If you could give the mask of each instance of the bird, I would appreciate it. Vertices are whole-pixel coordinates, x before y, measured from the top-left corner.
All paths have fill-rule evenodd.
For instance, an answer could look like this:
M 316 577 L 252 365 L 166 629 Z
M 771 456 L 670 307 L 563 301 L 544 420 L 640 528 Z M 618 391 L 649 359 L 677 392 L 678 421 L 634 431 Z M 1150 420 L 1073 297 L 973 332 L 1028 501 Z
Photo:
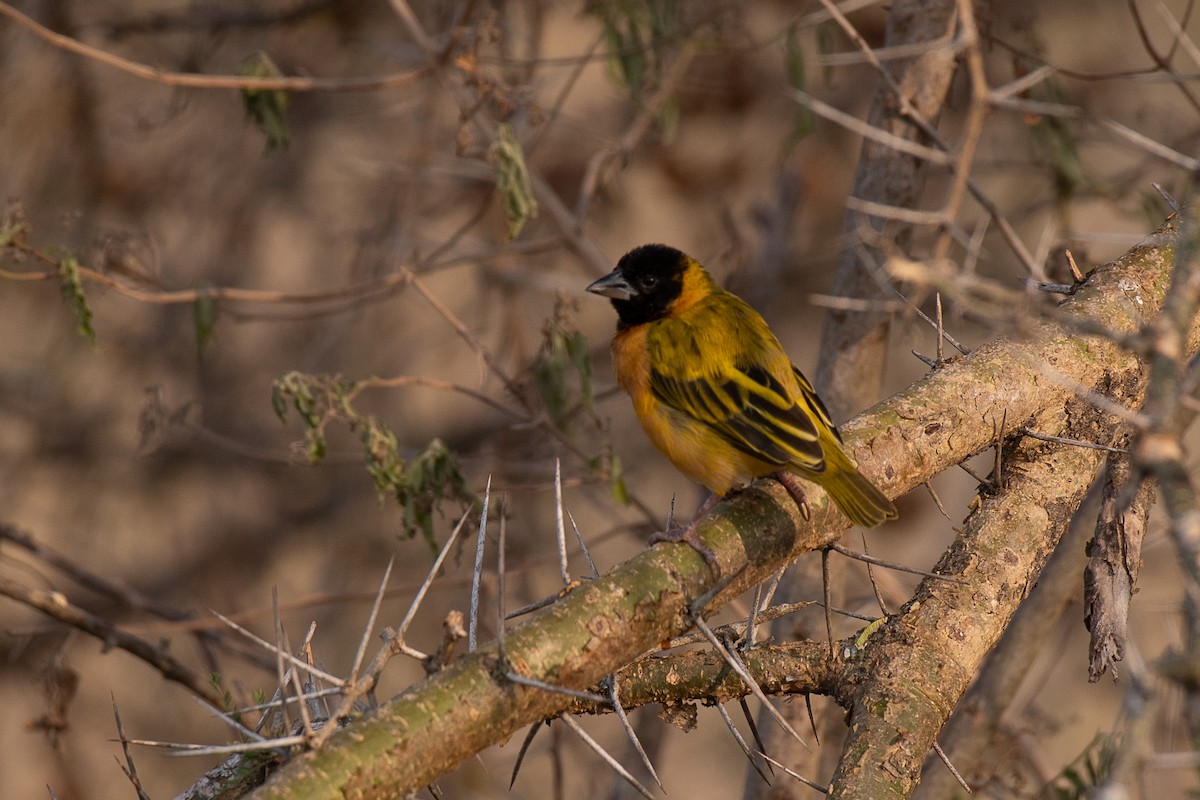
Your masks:
M 649 439 L 682 473 L 714 493 L 683 532 L 655 534 L 652 540 L 688 541 L 713 565 L 711 553 L 694 534 L 695 523 L 721 498 L 760 478 L 773 475 L 788 489 L 807 518 L 809 510 L 796 474 L 823 487 L 851 522 L 869 528 L 898 516 L 894 505 L 859 469 L 844 448 L 840 433 L 810 382 L 794 365 L 762 316 L 740 297 L 719 287 L 700 263 L 678 249 L 662 244 L 645 244 L 624 254 L 612 272 L 587 286 L 586 291 L 609 298 L 619 320 L 611 345 L 613 367 L 618 383 L 631 398 L 635 414 Z

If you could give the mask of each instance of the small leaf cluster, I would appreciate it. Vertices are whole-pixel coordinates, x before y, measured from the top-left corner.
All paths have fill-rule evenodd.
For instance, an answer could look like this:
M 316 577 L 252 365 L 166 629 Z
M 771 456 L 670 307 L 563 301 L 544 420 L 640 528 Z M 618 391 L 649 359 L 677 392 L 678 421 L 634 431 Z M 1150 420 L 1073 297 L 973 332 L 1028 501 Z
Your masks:
M 576 324 L 574 316 L 579 307 L 574 300 L 561 297 L 556 302 L 554 313 L 543 326 L 541 346 L 533 361 L 532 374 L 536 391 L 548 415 L 561 430 L 569 430 L 571 419 L 579 407 L 591 414 L 594 401 L 591 364 L 587 340 Z
M 433 529 L 435 513 L 447 499 L 470 505 L 479 504 L 455 455 L 440 439 L 435 438 L 424 449 L 408 460 L 402 457 L 399 441 L 395 433 L 376 416 L 359 414 L 352 401 L 364 384 L 337 376 L 311 375 L 292 371 L 274 380 L 272 395 L 272 407 L 283 422 L 290 408 L 297 413 L 305 427 L 304 452 L 309 463 L 319 463 L 327 454 L 327 428 L 330 422 L 341 422 L 359 434 L 367 470 L 381 499 L 391 496 L 403 510 L 403 534 L 410 539 L 419 532 L 435 553 L 438 548 Z
M 289 93 L 281 90 L 264 90 L 247 88 L 242 90 L 242 97 L 247 119 L 256 125 L 266 136 L 266 151 L 284 148 L 290 143 L 290 131 L 287 123 L 286 112 L 289 101 Z M 284 75 L 266 53 L 258 52 L 246 59 L 242 64 L 240 74 L 245 77 L 264 78 L 278 78 Z
M 511 127 L 502 123 L 498 129 L 497 137 L 488 148 L 488 159 L 495 172 L 496 189 L 503 203 L 508 224 L 508 240 L 516 239 L 528 221 L 537 217 L 539 209 L 532 187 L 522 148 Z

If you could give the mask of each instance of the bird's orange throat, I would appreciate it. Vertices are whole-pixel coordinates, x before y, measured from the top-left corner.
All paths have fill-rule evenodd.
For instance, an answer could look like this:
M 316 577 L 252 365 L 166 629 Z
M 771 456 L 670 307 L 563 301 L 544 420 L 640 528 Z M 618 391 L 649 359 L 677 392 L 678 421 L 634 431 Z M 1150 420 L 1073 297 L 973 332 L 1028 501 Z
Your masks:
M 678 297 L 672 302 L 669 310 L 671 314 L 678 315 L 693 307 L 713 294 L 717 289 L 716 285 L 708 273 L 701 269 L 688 269 L 683 272 L 681 289 Z

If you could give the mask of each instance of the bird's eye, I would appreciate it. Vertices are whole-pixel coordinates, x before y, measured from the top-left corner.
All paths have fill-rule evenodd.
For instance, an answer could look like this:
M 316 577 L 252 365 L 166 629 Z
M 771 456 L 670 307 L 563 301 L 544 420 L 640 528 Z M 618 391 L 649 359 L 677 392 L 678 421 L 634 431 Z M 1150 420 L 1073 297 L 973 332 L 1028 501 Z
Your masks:
M 643 288 L 650 289 L 654 288 L 658 281 L 657 277 L 653 275 L 647 275 L 642 278 L 641 283 Z

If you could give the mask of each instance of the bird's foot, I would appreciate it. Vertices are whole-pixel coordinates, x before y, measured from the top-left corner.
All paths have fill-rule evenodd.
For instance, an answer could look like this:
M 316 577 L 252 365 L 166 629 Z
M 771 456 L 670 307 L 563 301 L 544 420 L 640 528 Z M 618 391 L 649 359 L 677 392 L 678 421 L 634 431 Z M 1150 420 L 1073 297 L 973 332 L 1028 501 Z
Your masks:
M 804 490 L 798 478 L 791 472 L 785 470 L 781 470 L 773 475 L 776 480 L 783 485 L 798 506 L 803 518 L 808 522 L 811 518 L 811 513 L 806 498 Z
M 653 533 L 649 539 L 649 544 L 653 545 L 659 542 L 686 543 L 704 558 L 707 564 L 717 575 L 721 575 L 721 569 L 714 552 L 700 539 L 696 531 L 696 524 L 703 515 L 698 513 L 686 527 L 673 523 L 668 524 L 665 530 Z

